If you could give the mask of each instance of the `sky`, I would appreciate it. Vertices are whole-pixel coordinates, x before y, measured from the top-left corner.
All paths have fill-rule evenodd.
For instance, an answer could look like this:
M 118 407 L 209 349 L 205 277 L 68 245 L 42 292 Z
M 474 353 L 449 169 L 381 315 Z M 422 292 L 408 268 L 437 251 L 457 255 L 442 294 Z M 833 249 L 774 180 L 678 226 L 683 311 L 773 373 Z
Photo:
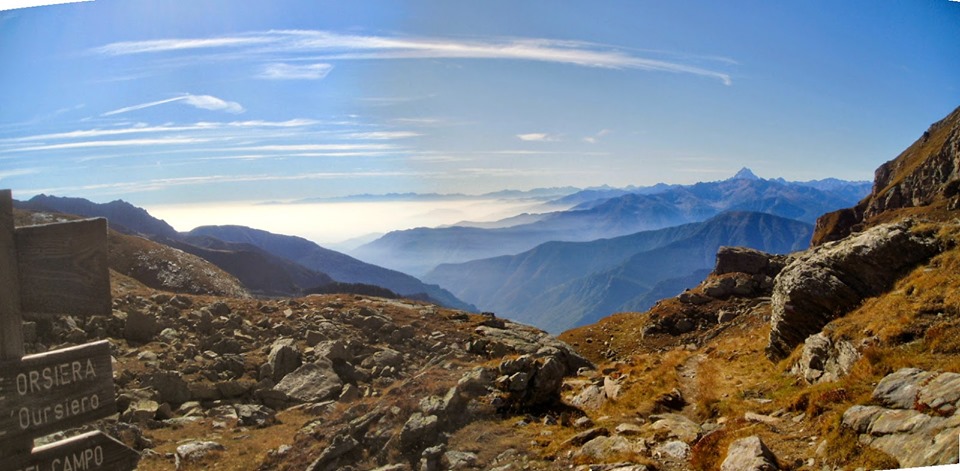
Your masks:
M 479 194 L 504 189 L 695 182 L 724 179 L 746 165 L 763 178 L 872 180 L 874 169 L 916 140 L 928 126 L 960 105 L 960 3 L 948 0 L 771 2 L 762 0 L 704 1 L 358 1 L 97 0 L 0 12 L 0 185 L 22 200 L 39 193 L 83 197 L 100 203 L 120 198 L 145 208 L 225 204 L 396 192 Z

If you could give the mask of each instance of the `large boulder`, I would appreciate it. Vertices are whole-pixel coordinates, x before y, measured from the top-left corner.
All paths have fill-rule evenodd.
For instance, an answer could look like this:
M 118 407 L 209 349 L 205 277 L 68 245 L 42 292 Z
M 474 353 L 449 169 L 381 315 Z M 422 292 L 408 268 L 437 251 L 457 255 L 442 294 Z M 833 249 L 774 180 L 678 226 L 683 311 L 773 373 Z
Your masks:
M 334 370 L 332 362 L 325 358 L 320 358 L 315 362 L 305 364 L 283 378 L 273 389 L 284 394 L 295 402 L 320 402 L 338 397 L 343 387 L 343 383 Z
M 906 271 L 936 254 L 941 249 L 934 234 L 923 234 L 911 231 L 909 222 L 877 226 L 862 233 L 837 242 L 832 242 L 810 250 L 799 256 L 777 276 L 772 298 L 772 326 L 766 351 L 769 358 L 775 361 L 784 358 L 810 335 L 817 333 L 830 321 L 845 314 L 860 304 L 863 299 L 883 293 Z

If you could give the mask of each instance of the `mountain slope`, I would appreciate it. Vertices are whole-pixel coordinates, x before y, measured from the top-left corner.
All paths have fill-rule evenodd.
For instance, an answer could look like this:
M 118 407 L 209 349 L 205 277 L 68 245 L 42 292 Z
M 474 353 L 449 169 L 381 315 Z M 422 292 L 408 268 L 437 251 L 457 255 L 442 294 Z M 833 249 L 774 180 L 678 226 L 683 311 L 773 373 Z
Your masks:
M 369 262 L 415 274 L 426 273 L 437 265 L 521 253 L 547 241 L 565 241 L 578 242 L 614 237 L 705 220 L 725 211 L 744 211 L 761 212 L 812 223 L 820 214 L 854 204 L 867 190 L 862 183 L 838 184 L 810 184 L 760 179 L 744 168 L 734 179 L 683 186 L 660 187 L 651 194 L 631 193 L 605 199 L 589 200 L 570 210 L 545 214 L 536 221 L 504 228 L 486 229 L 471 227 L 457 227 L 434 229 L 423 228 L 391 232 L 376 240 L 355 249 L 352 254 Z M 584 200 L 603 192 L 579 194 Z M 567 201 L 578 198 L 575 193 Z
M 370 264 L 338 252 L 324 248 L 306 239 L 294 236 L 274 234 L 266 231 L 240 226 L 201 226 L 185 234 L 189 241 L 195 237 L 211 237 L 227 242 L 249 244 L 274 255 L 294 262 L 310 269 L 324 273 L 338 281 L 349 283 L 359 283 L 380 286 L 402 295 L 424 295 L 443 305 L 459 309 L 476 310 L 474 306 L 465 303 L 449 292 L 435 285 L 428 285 L 409 275 Z
M 434 301 L 446 306 L 470 310 L 474 308 L 435 286 L 426 285 L 411 276 L 361 262 L 344 254 L 323 248 L 302 238 L 275 235 L 265 231 L 248 230 L 234 231 L 235 239 L 225 240 L 198 233 L 181 234 L 164 221 L 153 217 L 146 211 L 121 200 L 99 205 L 84 199 L 39 195 L 26 202 L 15 202 L 17 208 L 55 211 L 87 217 L 107 217 L 111 227 L 125 233 L 140 235 L 162 244 L 205 259 L 240 280 L 251 293 L 269 296 L 300 296 L 309 291 L 336 289 L 346 292 L 371 292 L 369 285 L 379 286 L 400 294 Z
M 82 198 L 62 197 L 40 194 L 25 202 L 15 202 L 15 207 L 26 210 L 43 211 L 53 211 L 85 217 L 103 217 L 108 219 L 112 228 L 123 233 L 148 236 L 173 238 L 177 237 L 177 231 L 163 220 L 154 217 L 145 210 L 122 200 L 116 200 L 108 203 L 98 204 Z
M 875 180 L 872 192 L 855 206 L 826 214 L 817 221 L 817 228 L 813 241 L 814 245 L 842 238 L 875 224 L 913 213 L 921 213 L 927 218 L 945 219 L 953 216 L 952 211 L 960 209 L 960 106 L 946 117 L 932 125 L 921 137 L 894 159 L 883 164 L 875 171 Z
M 441 265 L 424 278 L 428 281 L 440 283 L 459 297 L 483 309 L 554 332 L 558 332 L 620 310 L 645 308 L 643 298 L 655 288 L 663 293 L 664 284 L 677 288 L 679 283 L 668 284 L 670 280 L 682 279 L 689 280 L 691 275 L 711 269 L 719 246 L 730 245 L 746 246 L 769 252 L 781 253 L 801 249 L 807 245 L 812 229 L 808 224 L 762 213 L 731 212 L 722 214 L 707 221 L 615 238 L 579 243 L 550 242 L 520 254 L 458 264 Z

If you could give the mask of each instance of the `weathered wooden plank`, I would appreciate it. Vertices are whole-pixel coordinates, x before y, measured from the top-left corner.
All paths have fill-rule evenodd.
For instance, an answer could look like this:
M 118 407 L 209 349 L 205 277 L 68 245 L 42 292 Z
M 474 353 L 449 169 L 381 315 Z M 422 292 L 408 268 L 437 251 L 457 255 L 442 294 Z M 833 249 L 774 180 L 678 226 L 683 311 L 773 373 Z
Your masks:
M 9 442 L 14 443 L 23 438 L 34 438 L 81 425 L 117 413 L 109 341 L 100 341 L 79 346 L 24 357 L 19 360 L 7 360 L 0 362 L 0 450 L 8 451 L 4 445 Z
M 107 220 L 101 218 L 17 228 L 15 232 L 20 289 L 21 310 L 27 318 L 47 317 L 65 314 L 78 315 L 109 315 L 111 311 L 111 301 L 109 271 L 107 256 Z
M 22 330 L 22 319 L 20 309 L 20 301 L 17 264 L 17 258 L 14 234 L 14 225 L 12 209 L 12 195 L 10 190 L 0 190 L 0 360 L 20 358 L 24 353 Z
M 10 190 L 0 190 L 0 360 L 17 360 L 24 355 L 24 346 L 22 332 L 22 318 L 20 308 L 20 299 L 12 207 L 12 194 Z M 33 442 L 31 438 L 11 439 L 0 438 L 3 450 L 14 453 L 28 451 L 32 448 Z M 4 413 L 4 409 L 0 409 L 0 414 Z
M 98 431 L 93 431 L 34 449 L 32 453 L 15 456 L 0 461 L 0 471 L 95 471 L 102 470 L 129 471 L 135 467 L 140 457 L 139 453 L 120 442 Z

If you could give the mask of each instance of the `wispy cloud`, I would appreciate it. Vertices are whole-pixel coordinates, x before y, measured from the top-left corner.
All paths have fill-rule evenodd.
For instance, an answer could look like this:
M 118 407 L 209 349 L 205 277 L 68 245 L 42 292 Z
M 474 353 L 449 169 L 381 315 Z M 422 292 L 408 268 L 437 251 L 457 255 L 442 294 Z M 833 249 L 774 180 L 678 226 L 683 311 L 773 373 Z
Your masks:
M 94 1 L 92 0 L 9 0 L 0 4 L 0 11 L 36 7 L 72 3 L 77 3 L 89 1 Z
M 244 108 L 238 102 L 227 101 L 211 95 L 199 95 L 185 94 L 179 96 L 163 100 L 156 101 L 130 106 L 114 110 L 101 114 L 102 117 L 112 116 L 170 103 L 180 102 L 196 108 L 214 111 L 224 111 L 229 113 L 238 114 L 243 112 Z
M 552 135 L 545 133 L 529 133 L 525 134 L 519 134 L 515 136 L 523 141 L 532 142 L 554 142 L 559 140 L 559 136 Z
M 607 129 L 603 129 L 591 136 L 585 136 L 582 140 L 590 144 L 596 144 L 603 137 L 609 134 L 611 131 Z
M 21 152 L 74 149 L 81 148 L 94 148 L 136 146 L 172 145 L 193 144 L 209 142 L 212 139 L 197 138 L 173 137 L 171 138 L 148 139 L 106 140 L 73 142 L 58 144 L 31 146 L 17 148 L 8 150 L 3 152 Z
M 274 152 L 308 152 L 315 151 L 319 152 L 332 151 L 365 151 L 394 150 L 398 148 L 390 144 L 284 144 L 282 145 L 269 145 L 245 147 L 244 150 L 249 151 Z
M 631 69 L 689 74 L 716 79 L 729 86 L 732 82 L 729 74 L 686 63 L 681 60 L 665 60 L 639 56 L 615 47 L 580 41 L 566 41 L 536 38 L 502 38 L 475 40 L 427 37 L 352 35 L 316 30 L 282 30 L 257 32 L 216 38 L 189 38 L 111 43 L 94 49 L 94 53 L 111 56 L 183 51 L 202 52 L 227 49 L 236 50 L 242 58 L 259 57 L 273 58 L 294 56 L 299 60 L 311 59 L 307 55 L 314 55 L 313 60 L 432 59 L 446 58 L 458 59 L 519 60 L 557 63 L 594 68 Z M 291 72 L 302 66 L 283 64 Z
M 29 189 L 22 191 L 29 194 L 51 193 L 55 194 L 106 191 L 110 193 L 130 193 L 165 190 L 176 187 L 203 185 L 213 185 L 235 183 L 270 182 L 324 180 L 332 180 L 348 178 L 407 177 L 426 178 L 432 174 L 421 172 L 397 171 L 358 171 L 356 172 L 317 172 L 292 175 L 212 175 L 144 180 L 72 186 L 66 187 Z
M 423 134 L 407 131 L 380 131 L 378 132 L 364 132 L 350 133 L 346 135 L 347 138 L 361 140 L 389 140 L 411 138 L 420 136 Z
M 309 119 L 292 119 L 284 121 L 269 121 L 259 120 L 224 122 L 200 122 L 182 125 L 163 125 L 157 126 L 139 125 L 110 129 L 88 129 L 65 132 L 24 136 L 15 138 L 0 139 L 0 143 L 13 142 L 27 142 L 97 138 L 133 134 L 168 133 L 180 133 L 192 131 L 202 131 L 237 128 L 247 129 L 252 128 L 298 128 L 312 126 L 321 122 Z
M 325 78 L 333 68 L 333 65 L 324 63 L 299 65 L 283 63 L 272 63 L 265 66 L 259 78 L 274 80 L 317 80 Z
M 8 178 L 39 173 L 43 169 L 37 168 L 20 168 L 22 169 L 0 170 L 0 181 Z

